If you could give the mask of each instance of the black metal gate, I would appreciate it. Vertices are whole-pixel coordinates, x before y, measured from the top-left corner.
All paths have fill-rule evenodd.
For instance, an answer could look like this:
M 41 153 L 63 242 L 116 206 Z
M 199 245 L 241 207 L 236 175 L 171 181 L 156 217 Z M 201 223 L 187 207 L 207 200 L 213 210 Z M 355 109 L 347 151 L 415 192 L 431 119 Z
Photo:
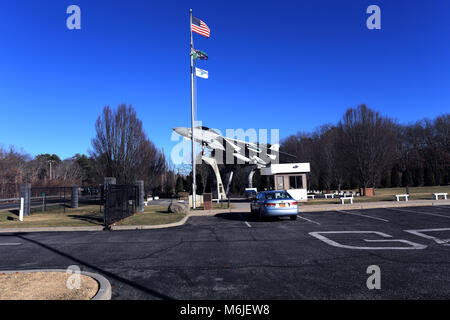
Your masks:
M 138 203 L 138 187 L 134 185 L 119 185 L 111 184 L 106 186 L 105 190 L 104 205 L 104 224 L 106 229 L 109 229 L 110 225 L 135 214 L 137 209 Z

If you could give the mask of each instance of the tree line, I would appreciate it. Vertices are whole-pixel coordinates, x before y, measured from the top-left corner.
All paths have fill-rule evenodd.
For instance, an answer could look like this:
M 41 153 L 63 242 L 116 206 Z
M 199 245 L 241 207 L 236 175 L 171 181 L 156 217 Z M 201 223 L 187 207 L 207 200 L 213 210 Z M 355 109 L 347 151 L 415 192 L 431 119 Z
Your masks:
M 448 185 L 450 178 L 450 114 L 446 113 L 432 120 L 424 119 L 412 124 L 400 124 L 363 104 L 355 108 L 348 109 L 338 123 L 334 125 L 324 125 L 311 133 L 300 132 L 290 136 L 281 141 L 281 150 L 296 156 L 295 162 L 310 162 L 312 167 L 309 176 L 309 189 L 320 190 L 364 188 Z M 282 156 L 281 161 L 293 162 Z
M 95 123 L 95 136 L 92 140 L 92 147 L 87 154 L 77 154 L 70 158 L 62 160 L 55 154 L 41 154 L 33 157 L 23 151 L 18 151 L 12 146 L 7 149 L 0 147 L 0 198 L 18 197 L 19 187 L 21 183 L 30 183 L 34 186 L 47 186 L 96 185 L 103 184 L 103 177 L 115 177 L 118 184 L 133 184 L 137 180 L 143 180 L 147 192 L 156 195 L 172 195 L 175 191 L 177 176 L 176 170 L 166 158 L 163 151 L 156 148 L 154 144 L 147 136 L 142 127 L 142 121 L 137 118 L 134 107 L 121 104 L 114 110 L 108 106 L 105 107 Z
M 82 175 L 82 169 L 77 163 L 77 158 L 75 157 L 68 159 L 62 160 L 55 154 L 40 154 L 33 158 L 28 154 L 22 150 L 17 150 L 12 146 L 7 149 L 0 147 L 0 198 L 12 198 L 18 196 L 20 183 L 30 183 L 35 186 L 46 186 L 69 185 L 77 183 Z
M 403 125 L 363 105 L 347 110 L 337 124 L 326 124 L 311 133 L 300 132 L 282 140 L 280 150 L 295 155 L 295 159 L 281 155 L 280 162 L 310 162 L 311 168 L 308 179 L 308 188 L 316 190 L 349 189 L 355 188 L 448 185 L 450 178 L 450 114 L 446 113 L 432 120 L 424 119 L 412 124 Z M 118 184 L 130 184 L 138 180 L 144 180 L 146 191 L 154 195 L 169 196 L 182 191 L 192 192 L 192 175 L 191 166 L 187 164 L 175 168 L 165 156 L 146 135 L 133 107 L 123 104 L 114 109 L 106 105 L 95 123 L 95 134 L 88 154 L 76 154 L 70 158 L 62 160 L 55 154 L 40 154 L 33 158 L 22 150 L 0 148 L 0 198 L 17 197 L 20 183 L 30 183 L 34 186 L 100 185 L 105 177 L 116 177 Z M 234 172 L 230 193 L 242 193 L 247 183 L 248 170 L 240 165 L 220 165 L 223 183 L 230 171 Z M 197 165 L 197 194 L 215 190 L 215 177 L 209 165 L 203 163 Z M 258 170 L 253 178 L 253 185 L 260 190 L 273 187 L 270 177 L 260 175 Z
M 308 190 L 334 190 L 362 188 L 364 193 L 366 188 L 448 185 L 450 180 L 450 114 L 446 113 L 432 120 L 424 119 L 411 124 L 401 124 L 363 104 L 346 110 L 338 124 L 324 124 L 312 132 L 299 132 L 280 141 L 280 150 L 295 156 L 295 159 L 281 154 L 279 163 L 294 162 L 309 162 L 312 170 L 308 175 Z M 230 193 L 242 193 L 247 184 L 248 171 L 241 165 L 219 165 L 222 181 L 226 184 L 226 177 L 229 170 L 234 172 L 233 179 L 230 188 Z M 215 184 L 212 171 L 207 164 L 197 165 L 197 193 L 211 192 Z M 262 176 L 258 169 L 253 177 L 253 186 L 259 190 L 270 189 L 274 187 L 273 177 Z M 192 186 L 185 183 L 187 190 L 191 191 Z M 192 183 L 192 177 L 188 175 L 188 182 Z

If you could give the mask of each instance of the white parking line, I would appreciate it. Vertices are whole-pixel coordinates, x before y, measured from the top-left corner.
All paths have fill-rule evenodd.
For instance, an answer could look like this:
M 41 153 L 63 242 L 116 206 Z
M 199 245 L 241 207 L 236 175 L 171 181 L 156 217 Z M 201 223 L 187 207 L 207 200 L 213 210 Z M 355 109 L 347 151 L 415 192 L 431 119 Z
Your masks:
M 383 239 L 379 240 L 365 239 L 361 239 L 365 242 L 372 243 L 385 243 L 394 242 L 408 244 L 408 247 L 399 246 L 383 247 L 357 246 L 347 245 L 341 244 L 323 235 L 326 234 L 375 234 L 383 238 L 392 238 L 392 236 L 381 232 L 373 231 L 324 231 L 322 232 L 309 232 L 309 236 L 310 235 L 332 246 L 342 248 L 348 249 L 367 250 L 399 250 L 424 249 L 428 246 L 401 239 Z
M 450 228 L 435 228 L 433 229 L 429 229 L 409 230 L 404 230 L 404 231 L 415 235 L 421 237 L 432 240 L 439 244 L 448 244 L 450 241 L 450 239 L 442 239 L 435 236 L 432 236 L 426 233 L 450 231 Z
M 22 245 L 22 243 L 0 243 L 0 246 L 15 246 Z
M 392 208 L 386 208 L 386 209 L 398 211 L 410 213 L 418 213 L 426 215 L 436 216 L 445 218 L 450 219 L 450 216 L 446 216 L 438 214 L 428 213 L 429 212 L 413 211 L 404 209 Z
M 348 214 L 353 215 L 364 217 L 377 220 L 385 222 L 389 222 L 389 220 L 384 219 L 377 217 L 369 216 L 371 215 L 361 214 L 353 213 L 341 210 L 335 210 L 338 212 L 344 213 Z
M 244 220 L 241 214 L 239 214 L 239 215 L 241 219 L 247 226 L 247 227 L 251 228 L 251 226 L 248 222 Z
M 318 225 L 319 225 L 321 224 L 317 222 L 303 217 L 299 215 L 297 215 L 298 217 L 309 222 L 314 223 Z

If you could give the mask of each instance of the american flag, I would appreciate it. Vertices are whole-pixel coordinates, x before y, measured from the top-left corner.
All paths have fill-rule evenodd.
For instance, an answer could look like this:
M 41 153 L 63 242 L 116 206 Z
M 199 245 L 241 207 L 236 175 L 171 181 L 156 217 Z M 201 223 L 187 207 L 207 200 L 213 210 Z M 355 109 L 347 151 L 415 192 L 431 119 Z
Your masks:
M 204 36 L 208 38 L 210 37 L 210 30 L 208 26 L 201 20 L 197 18 L 193 17 L 192 18 L 192 23 L 191 25 L 192 31 L 196 33 Z

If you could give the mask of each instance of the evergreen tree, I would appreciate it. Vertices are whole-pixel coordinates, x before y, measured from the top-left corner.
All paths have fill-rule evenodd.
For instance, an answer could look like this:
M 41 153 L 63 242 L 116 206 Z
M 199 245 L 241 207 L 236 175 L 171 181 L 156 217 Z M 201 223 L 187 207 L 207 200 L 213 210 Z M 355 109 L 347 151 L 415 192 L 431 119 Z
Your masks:
M 197 174 L 196 177 L 196 187 L 197 191 L 196 194 L 201 195 L 203 194 L 203 190 L 204 188 L 202 178 L 200 174 Z
M 444 172 L 443 170 L 439 169 L 438 168 L 435 172 L 435 185 L 440 185 L 444 183 L 444 181 L 443 183 L 445 177 Z
M 402 180 L 402 186 L 405 187 L 409 185 L 410 187 L 413 183 L 411 173 L 408 169 L 407 170 L 403 172 L 401 182 Z
M 183 185 L 184 191 L 188 192 L 190 195 L 192 192 L 192 186 L 193 182 L 192 175 L 192 171 L 190 174 L 183 179 Z
M 395 188 L 400 186 L 400 178 L 399 171 L 397 167 L 398 166 L 394 166 L 391 171 L 391 187 Z
M 180 176 L 178 176 L 176 182 L 176 191 L 177 193 L 182 192 L 184 191 L 184 187 L 183 178 Z
M 417 187 L 425 185 L 424 184 L 424 172 L 423 168 L 416 168 L 414 171 L 413 179 L 414 185 L 415 186 Z
M 94 168 L 94 164 L 91 158 L 89 158 L 85 155 L 75 154 L 74 158 L 77 164 L 79 165 L 83 172 L 83 184 L 94 184 L 96 179 L 95 169 Z
M 391 180 L 390 173 L 388 170 L 384 175 L 382 179 L 381 180 L 381 186 L 385 188 L 389 188 L 391 185 Z
M 213 184 L 214 184 L 212 175 L 208 176 L 207 182 L 205 188 L 205 193 L 212 193 L 212 188 Z
M 430 167 L 426 167 L 425 169 L 424 178 L 424 182 L 426 186 L 434 186 L 435 184 L 435 178 L 432 169 Z

